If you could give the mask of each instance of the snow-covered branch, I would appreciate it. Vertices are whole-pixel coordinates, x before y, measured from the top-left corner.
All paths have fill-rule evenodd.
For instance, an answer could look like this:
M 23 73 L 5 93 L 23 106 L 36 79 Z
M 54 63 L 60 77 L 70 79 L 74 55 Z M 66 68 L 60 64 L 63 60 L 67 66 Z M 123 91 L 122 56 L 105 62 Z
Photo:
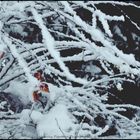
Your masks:
M 30 138 L 34 139 L 39 138 L 77 138 L 115 138 L 123 138 L 140 137 L 140 119 L 139 114 L 140 110 L 138 97 L 140 70 L 139 44 L 140 40 L 139 33 L 139 22 L 135 15 L 132 19 L 133 12 L 126 11 L 129 9 L 138 11 L 140 6 L 135 2 L 86 1 L 31 1 L 7 2 L 1 1 L 0 6 L 0 87 L 0 138 Z M 42 100 L 50 103 L 45 105 L 44 111 L 38 101 L 32 101 L 31 96 L 38 98 L 45 94 L 41 90 L 42 86 L 38 87 L 39 94 L 36 94 L 36 86 L 42 84 L 42 81 L 39 82 L 33 75 L 38 71 L 42 71 L 43 83 L 48 84 L 49 92 L 49 99 L 44 97 L 40 102 L 43 103 Z

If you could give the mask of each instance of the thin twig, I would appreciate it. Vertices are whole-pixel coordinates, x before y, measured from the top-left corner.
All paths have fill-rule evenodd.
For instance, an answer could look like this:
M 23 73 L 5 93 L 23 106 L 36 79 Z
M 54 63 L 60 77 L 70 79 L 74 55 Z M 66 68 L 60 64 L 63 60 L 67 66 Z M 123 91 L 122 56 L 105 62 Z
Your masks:
M 76 133 L 75 134 L 75 139 L 79 138 L 78 137 L 78 135 L 81 129 L 82 129 L 83 123 L 85 119 L 86 116 L 84 115 L 83 119 L 82 119 L 78 129 Z
M 59 129 L 65 138 L 66 140 L 67 138 L 61 128 L 59 124 L 57 119 L 55 118 L 57 125 Z

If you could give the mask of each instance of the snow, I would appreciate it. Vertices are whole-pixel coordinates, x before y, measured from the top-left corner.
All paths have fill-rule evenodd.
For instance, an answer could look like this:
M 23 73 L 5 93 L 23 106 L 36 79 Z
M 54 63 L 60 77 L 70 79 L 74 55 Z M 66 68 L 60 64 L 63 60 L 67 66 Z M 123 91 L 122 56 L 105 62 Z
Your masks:
M 2 61 L 2 65 L 5 67 L 1 70 L 0 75 L 1 78 L 4 76 L 5 72 L 11 65 L 13 63 L 14 59 L 12 57 L 9 57 L 10 58 L 10 61 L 8 62 L 7 63 L 6 62 L 4 62 L 4 60 Z M 5 64 L 6 63 L 6 64 Z
M 64 102 L 63 102 L 56 105 L 48 112 L 44 114 L 43 114 L 38 111 L 34 111 L 36 110 L 31 111 L 30 109 L 25 109 L 21 112 L 20 117 L 21 115 L 20 120 L 21 124 L 25 125 L 29 124 L 32 119 L 33 123 L 37 125 L 37 133 L 39 137 L 51 138 L 62 138 L 64 137 L 58 126 L 58 122 L 61 129 L 64 131 L 66 136 L 68 137 L 73 134 L 68 131 L 72 128 L 74 129 L 73 123 L 67 109 L 66 105 L 64 105 Z M 11 94 L 15 94 L 15 95 L 19 96 L 20 100 L 25 104 L 26 104 L 29 102 L 29 98 L 30 90 L 29 92 L 30 87 L 29 83 L 21 83 L 14 81 L 12 82 L 11 82 L 9 87 L 4 91 L 7 92 L 11 92 Z M 59 89 L 58 87 L 51 85 L 53 84 L 47 84 L 49 85 L 50 95 L 50 100 L 53 102 L 57 101 L 60 96 L 61 96 L 63 89 Z M 32 132 L 28 132 L 28 135 L 26 132 L 26 136 L 30 136 Z M 26 130 L 30 128 L 26 126 Z M 32 130 L 30 127 L 31 131 L 32 131 L 33 127 Z
M 0 109 L 4 109 L 4 105 L 8 103 L 6 101 L 2 101 L 0 104 Z
M 125 22 L 125 18 L 129 17 L 123 13 L 126 16 L 113 16 L 107 15 L 100 11 L 96 4 L 101 3 L 105 4 L 108 2 L 60 2 L 56 2 L 53 4 L 50 2 L 32 2 L 3 2 L 1 12 L 5 11 L 1 14 L 0 31 L 2 28 L 2 35 L 0 37 L 0 51 L 4 51 L 7 47 L 9 61 L 0 71 L 0 82 L 1 90 L 7 93 L 10 93 L 17 96 L 26 109 L 23 109 L 20 114 L 10 111 L 6 111 L 0 112 L 0 114 L 6 116 L 9 112 L 9 117 L 17 117 L 13 120 L 1 120 L 0 126 L 0 138 L 20 138 L 37 139 L 35 138 L 46 139 L 75 138 L 77 133 L 78 138 L 99 138 L 103 133 L 107 132 L 113 124 L 118 130 L 116 135 L 114 134 L 116 138 L 120 137 L 125 138 L 131 136 L 138 137 L 140 129 L 139 114 L 132 119 L 128 118 L 118 111 L 126 111 L 130 108 L 131 109 L 140 110 L 138 106 L 126 104 L 107 104 L 108 98 L 108 93 L 107 88 L 111 88 L 113 82 L 119 91 L 123 90 L 122 85 L 123 81 L 131 82 L 135 83 L 135 78 L 140 73 L 139 69 L 140 65 L 139 61 L 136 61 L 134 54 L 126 54 L 113 45 L 114 41 L 112 31 L 109 24 L 112 21 L 118 21 Z M 32 75 L 33 72 L 39 69 L 45 69 L 44 72 L 47 74 L 57 83 L 58 87 L 51 83 L 47 83 L 50 91 L 50 104 L 42 112 L 40 108 L 35 108 L 35 103 L 32 98 L 32 93 L 35 89 L 35 87 L 38 82 Z M 25 43 L 24 40 L 16 39 L 9 34 L 10 31 L 19 33 L 23 35 L 24 24 L 28 21 L 40 27 L 43 39 L 42 43 L 32 43 L 34 44 Z M 72 61 L 76 62 L 81 61 L 87 64 L 87 61 L 96 60 L 100 63 L 99 68 L 92 63 L 82 69 L 85 71 L 90 72 L 92 77 L 91 81 L 87 82 L 86 79 L 79 78 L 72 74 L 64 62 Z M 92 14 L 92 25 L 82 20 L 82 18 L 75 13 L 75 8 L 82 8 L 89 10 Z M 62 58 L 59 51 L 64 51 L 71 48 L 79 48 L 83 49 L 83 52 Z M 106 124 L 101 128 L 94 118 L 99 116 L 103 117 Z M 121 37 L 126 41 L 128 40 L 122 33 L 118 25 L 114 30 Z M 49 17 L 54 18 L 54 23 L 46 26 L 46 17 Z M 102 25 L 105 32 L 105 35 L 97 26 L 97 17 Z M 81 87 L 74 87 L 72 81 L 83 84 Z M 134 33 L 132 32 L 133 39 L 139 41 L 139 37 Z M 0 102 L 0 110 L 4 108 L 6 102 Z M 54 62 L 58 64 L 61 71 L 52 65 Z M 12 57 L 16 59 L 10 70 L 8 69 L 13 61 Z M 115 73 L 115 69 L 112 69 L 112 64 L 119 70 Z M 41 52 L 45 52 L 41 57 L 36 55 Z M 67 28 L 66 34 L 61 32 L 63 32 L 63 27 Z M 8 31 L 5 26 L 6 24 L 11 26 Z M 128 3 L 121 2 L 120 5 L 128 5 Z M 129 21 L 139 29 L 135 23 L 131 20 Z M 54 34 L 58 37 L 56 42 L 53 36 Z M 103 45 L 101 47 L 95 44 L 99 42 Z M 65 41 L 65 37 L 69 38 L 72 41 Z M 91 36 L 91 39 L 86 36 L 85 32 Z M 13 15 L 15 16 L 7 22 L 5 22 Z M 27 63 L 28 58 L 34 59 Z M 131 78 L 125 78 L 130 73 Z M 30 109 L 28 103 L 33 104 Z M 31 14 L 27 16 L 27 12 L 32 12 Z M 98 74 L 101 79 L 96 79 Z M 1 136 L 1 134 L 6 131 L 6 134 Z M 63 21 L 68 24 L 62 25 Z M 120 4 L 117 2 L 113 2 L 113 4 Z M 72 34 L 73 35 L 69 35 L 69 29 Z M 33 28 L 29 31 L 33 33 Z M 58 40 L 60 36 L 63 40 Z M 66 85 L 64 86 L 61 82 L 62 82 Z M 117 122 L 114 125 L 113 122 Z M 1 24 L 5 23 L 4 26 Z
M 94 27 L 94 31 L 91 25 L 85 23 L 78 15 L 76 15 L 74 11 L 69 13 L 74 15 L 73 16 L 73 17 L 67 14 L 65 14 L 60 11 L 58 12 L 64 15 L 64 16 L 74 22 L 83 29 L 87 31 L 91 36 L 93 40 L 98 41 L 100 41 L 103 45 L 104 43 L 105 49 L 104 48 L 99 48 L 103 50 L 98 51 L 100 50 L 96 47 L 96 44 L 94 49 L 102 56 L 104 56 L 105 59 L 111 63 L 112 63 L 118 66 L 118 67 L 122 66 L 120 72 L 124 72 L 129 73 L 131 71 L 133 73 L 137 74 L 140 72 L 135 69 L 131 69 L 128 64 L 131 64 L 135 66 L 140 65 L 140 63 L 139 62 L 135 60 L 134 56 L 130 54 L 130 55 L 126 54 L 125 54 L 121 51 L 114 45 L 113 45 L 109 39 L 106 39 L 104 35 L 99 29 L 95 28 Z M 123 16 L 117 17 L 119 16 L 113 16 L 113 17 L 106 15 L 98 10 L 97 13 L 98 14 L 105 18 L 107 18 L 109 20 L 114 20 L 118 21 L 119 20 L 124 21 L 124 17 Z M 68 4 L 65 4 L 63 5 L 69 8 L 70 8 Z M 118 56 L 119 57 L 115 57 L 114 54 L 115 52 Z M 105 55 L 104 52 L 107 48 L 107 51 Z M 123 63 L 127 65 L 122 65 Z M 130 61 L 130 56 L 131 56 L 131 60 Z M 109 55 L 110 55 L 110 57 L 108 56 Z M 110 53 L 111 52 L 113 53 Z M 108 55 L 107 54 L 108 53 Z
M 8 88 L 4 90 L 4 92 L 13 94 L 17 96 L 18 96 L 18 97 L 21 101 L 22 103 L 26 105 L 31 101 L 33 102 L 32 94 L 34 90 L 35 87 L 29 82 L 25 83 L 21 83 L 17 81 L 11 81 L 9 86 Z M 54 102 L 57 97 L 58 99 L 58 97 L 62 91 L 62 90 L 57 88 L 57 87 L 52 85 L 52 84 L 47 83 L 49 87 L 50 93 L 49 99 L 53 102 Z M 57 94 L 56 92 L 57 90 Z
M 57 62 L 62 70 L 63 70 L 66 75 L 67 78 L 74 81 L 82 84 L 86 84 L 88 82 L 85 80 L 80 78 L 76 78 L 73 74 L 70 73 L 68 69 L 63 62 L 60 57 L 59 51 L 58 53 L 54 48 L 55 48 L 55 43 L 54 39 L 45 26 L 43 22 L 43 21 L 40 16 L 35 9 L 32 9 L 32 11 L 34 18 L 37 22 L 38 23 L 40 28 L 41 28 L 42 33 L 44 42 L 46 44 L 44 44 L 48 49 L 50 53 L 54 58 Z
M 118 83 L 116 86 L 119 91 L 123 90 L 121 83 Z
M 120 16 L 112 16 L 106 15 L 99 10 L 96 10 L 94 14 L 95 14 L 96 17 L 97 15 L 99 19 L 102 24 L 105 31 L 109 36 L 110 37 L 112 37 L 113 36 L 109 27 L 109 25 L 107 21 L 107 20 L 112 21 L 110 20 L 120 21 L 124 21 L 124 17 L 122 16 L 118 17 Z
M 6 45 L 0 42 L 0 52 L 4 52 L 6 48 Z
M 134 33 L 132 33 L 133 40 L 140 42 L 140 36 L 139 36 Z
M 108 3 L 120 5 L 127 6 L 133 6 L 137 8 L 140 8 L 140 6 L 138 6 L 132 3 L 129 3 L 117 1 L 94 1 L 91 3 L 96 4 L 102 4 L 100 3 L 104 4 L 108 4 Z M 89 1 L 89 3 L 90 3 L 90 2 Z
M 15 95 L 19 97 L 19 98 L 23 104 L 27 104 L 30 100 L 29 99 L 30 91 L 29 90 L 30 88 L 28 87 L 32 86 L 28 83 L 21 83 L 17 81 L 11 81 L 9 87 L 3 91 L 6 92 L 7 92 Z
M 30 118 L 31 116 L 32 121 L 36 124 L 40 123 L 41 120 L 44 119 L 43 116 L 44 118 L 43 114 L 37 111 L 34 111 L 34 109 L 31 113 Z
M 48 112 L 44 112 L 43 114 L 38 111 L 27 109 L 25 109 L 21 112 L 20 117 L 21 115 L 20 120 L 21 124 L 26 125 L 30 123 L 30 121 L 33 121 L 34 124 L 36 124 L 36 128 L 38 137 L 40 138 L 42 137 L 47 139 L 52 138 L 56 139 L 61 138 L 65 138 L 65 135 L 68 139 L 71 135 L 74 136 L 74 133 L 76 125 L 74 125 L 74 120 L 71 115 L 68 111 L 68 109 L 64 100 L 58 100 L 63 96 L 62 91 L 64 90 L 50 84 L 49 86 L 50 92 L 51 98 L 50 96 L 51 101 L 56 102 L 55 104 L 57 104 Z
M 85 71 L 90 72 L 94 77 L 95 74 L 99 74 L 101 71 L 101 70 L 98 66 L 94 65 L 91 63 L 92 64 L 88 64 L 90 65 L 85 67 Z M 83 66 L 83 68 L 84 68 L 84 67 Z
M 123 38 L 124 41 L 127 41 L 127 39 L 122 33 L 118 26 L 115 26 L 114 29 L 116 34 L 122 38 Z
M 37 132 L 34 126 L 31 122 L 32 121 L 31 116 L 31 110 L 29 109 L 25 109 L 21 112 L 20 116 L 20 120 L 19 118 L 18 123 L 19 123 L 21 128 L 22 128 L 22 131 L 19 137 L 18 135 L 17 138 L 24 139 L 34 139 L 38 138 Z M 33 111 L 32 114 L 33 112 L 32 116 L 35 122 L 37 122 L 37 121 L 36 117 L 40 117 L 40 112 Z
M 23 31 L 23 27 L 21 25 L 18 25 L 18 24 L 13 24 L 13 25 L 11 25 L 11 28 L 10 28 L 12 32 L 21 34 L 21 35 L 26 36 L 27 35 L 27 33 Z M 22 33 L 22 34 L 21 34 Z
M 31 110 L 27 109 L 25 109 L 21 112 L 20 117 L 20 122 L 22 125 L 29 124 L 30 120 L 30 117 L 29 116 L 31 112 Z
M 11 52 L 14 56 L 16 58 L 17 58 L 18 61 L 20 66 L 24 69 L 25 73 L 28 78 L 28 79 L 31 83 L 35 85 L 36 84 L 39 82 L 35 79 L 37 78 L 34 78 L 31 74 L 31 72 L 27 65 L 26 61 L 24 60 L 18 52 L 16 48 L 16 45 L 15 47 L 6 35 L 5 38 L 4 37 L 6 44 L 8 44 L 9 47 Z
M 61 138 L 65 138 L 62 132 L 60 131 L 62 130 L 67 138 L 68 137 L 72 134 L 68 131 L 72 128 L 74 129 L 73 123 L 70 118 L 68 114 L 67 107 L 63 104 L 58 104 L 47 114 L 45 114 L 38 124 L 37 127 L 37 131 L 39 136 L 41 137 L 48 138 L 46 139 L 51 138 L 55 138 L 53 139 Z M 61 130 L 59 128 L 60 126 Z
M 3 27 L 3 24 L 0 20 L 0 31 L 1 31 Z

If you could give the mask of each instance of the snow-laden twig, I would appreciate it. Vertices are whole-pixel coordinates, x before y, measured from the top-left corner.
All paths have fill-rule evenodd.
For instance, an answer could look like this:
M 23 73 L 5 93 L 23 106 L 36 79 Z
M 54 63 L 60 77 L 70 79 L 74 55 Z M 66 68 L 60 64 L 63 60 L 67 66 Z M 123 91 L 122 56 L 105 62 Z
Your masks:
M 111 56 L 117 58 L 115 59 L 109 59 L 111 60 L 107 59 L 109 58 L 108 56 L 106 57 L 107 61 L 109 60 L 109 62 L 115 64 L 111 61 L 114 60 L 118 59 L 118 62 L 121 62 L 125 64 L 129 67 L 129 64 L 134 65 L 136 67 L 138 65 L 140 65 L 140 63 L 137 61 L 135 59 L 132 54 L 131 57 L 131 61 L 127 61 L 129 60 L 126 58 L 130 57 L 130 54 L 128 57 L 128 55 L 123 53 L 113 45 L 112 44 L 109 40 L 107 40 L 103 34 L 102 33 L 102 32 L 97 29 L 92 30 L 91 28 L 92 28 L 91 26 L 87 24 L 77 15 L 76 14 L 70 7 L 67 2 L 67 4 L 64 4 L 64 6 L 67 6 L 67 9 L 71 9 L 70 11 L 72 11 L 69 13 L 73 14 L 73 17 L 65 13 L 61 13 L 63 12 L 57 10 L 57 12 L 58 12 L 70 20 L 74 22 L 79 26 L 80 26 L 86 31 L 92 35 L 90 36 L 94 39 L 92 40 L 100 41 L 103 45 L 104 43 L 104 45 L 109 52 L 112 51 L 113 54 L 110 53 Z M 132 68 L 128 68 L 130 69 L 132 73 L 139 73 L 139 71 L 131 69 Z M 104 51 L 100 51 L 100 52 L 104 52 L 100 54 L 102 55 L 100 56 L 104 55 L 105 57 Z M 113 18 L 118 20 L 118 18 L 117 17 Z M 118 57 L 115 56 L 115 52 L 118 56 Z M 121 69 L 126 69 L 126 67 L 124 68 L 122 67 Z M 99 48 L 95 50 L 97 50 L 101 48 Z M 130 62 L 133 61 L 134 63 Z M 102 48 L 100 49 L 105 49 L 103 48 Z
M 134 4 L 129 2 L 129 3 L 124 2 L 112 1 L 94 1 L 90 2 L 86 2 L 88 3 L 86 5 L 91 3 L 96 4 L 113 4 L 125 6 L 132 6 L 138 8 L 140 8 L 140 6 L 138 6 Z
M 132 24 L 139 30 L 140 30 L 140 27 L 137 25 L 138 24 L 133 21 L 132 20 L 122 9 L 114 4 L 113 5 L 119 9 L 123 14 L 125 17 L 129 19 Z M 139 6 L 139 8 L 140 8 L 140 7 Z
M 16 46 L 13 45 L 12 42 L 10 42 L 9 38 L 5 36 L 4 40 L 5 42 L 8 46 L 10 50 L 13 55 L 18 61 L 20 65 L 24 70 L 26 75 L 28 78 L 28 79 L 30 82 L 35 84 L 39 82 L 31 75 L 31 74 L 30 70 L 27 66 L 25 61 L 24 60 L 19 54 L 16 49 Z
M 81 121 L 81 123 L 80 123 L 78 128 L 76 132 L 75 133 L 75 139 L 79 138 L 78 137 L 78 135 L 80 131 L 81 128 L 82 130 L 83 123 L 86 117 L 85 114 L 83 118 Z
M 76 78 L 73 74 L 70 73 L 68 69 L 62 61 L 60 57 L 60 54 L 54 49 L 55 45 L 55 43 L 54 39 L 47 29 L 43 22 L 42 18 L 40 16 L 34 8 L 32 8 L 32 11 L 34 18 L 38 24 L 42 31 L 42 33 L 45 45 L 48 49 L 50 53 L 54 58 L 57 62 L 62 70 L 63 70 L 67 77 L 67 78 L 71 80 L 82 84 L 86 84 L 87 83 L 86 80 L 80 78 Z
M 107 124 L 106 126 L 95 134 L 94 133 L 94 138 L 96 138 L 107 131 L 109 128 L 109 126 Z
M 57 119 L 55 117 L 55 120 L 59 129 L 63 135 L 66 140 L 67 138 L 61 128 L 59 124 Z

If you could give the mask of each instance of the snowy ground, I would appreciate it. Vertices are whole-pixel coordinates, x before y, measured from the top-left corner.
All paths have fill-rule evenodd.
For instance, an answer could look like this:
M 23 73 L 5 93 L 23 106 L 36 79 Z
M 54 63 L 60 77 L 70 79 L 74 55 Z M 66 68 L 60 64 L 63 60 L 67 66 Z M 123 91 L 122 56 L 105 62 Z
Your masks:
M 18 138 L 38 139 L 36 138 L 49 139 L 58 139 L 62 138 L 66 139 L 75 138 L 79 138 L 83 139 L 88 138 L 140 138 L 140 107 L 127 103 L 123 100 L 118 103 L 109 104 L 109 98 L 113 97 L 115 100 L 120 97 L 116 94 L 122 94 L 125 89 L 123 84 L 126 82 L 137 84 L 136 78 L 139 86 L 140 65 L 139 58 L 139 44 L 140 40 L 139 33 L 140 28 L 133 18 L 129 11 L 125 11 L 126 7 L 138 11 L 140 7 L 132 3 L 120 2 L 115 2 L 78 1 L 42 2 L 36 1 L 23 2 L 0 2 L 0 81 L 0 139 L 6 138 L 11 139 Z M 42 106 L 38 106 L 33 99 L 33 94 L 40 85 L 39 81 L 34 77 L 34 73 L 38 70 L 42 70 L 44 73 L 43 77 L 47 82 L 50 92 L 50 102 L 43 111 Z M 73 64 L 78 65 L 78 62 L 82 63 L 78 66 L 73 68 Z M 122 96 L 129 97 L 128 93 Z M 70 51 L 74 48 L 76 52 Z M 131 92 L 130 98 L 134 95 Z M 107 11 L 108 7 L 112 10 Z M 80 14 L 78 12 L 80 8 Z M 44 93 L 38 93 L 42 95 Z M 130 115 L 125 114 L 130 113 Z
M 51 107 L 49 111 L 47 112 L 42 113 L 36 110 L 31 111 L 30 109 L 24 109 L 19 116 L 19 121 L 18 119 L 17 123 L 20 121 L 24 127 L 25 127 L 21 138 L 24 136 L 31 138 L 37 138 L 35 137 L 42 138 L 47 138 L 47 139 L 51 138 L 55 139 L 68 137 L 74 137 L 74 133 L 76 125 L 74 125 L 74 119 L 68 111 L 68 109 L 65 100 L 61 100 L 61 96 L 63 96 L 62 90 L 51 84 L 49 84 L 50 92 L 50 99 L 55 105 Z M 29 94 L 30 88 L 29 83 L 23 84 L 16 82 L 12 82 L 10 86 L 5 91 L 5 92 L 9 92 L 12 94 L 18 95 L 22 103 L 25 105 L 29 103 Z M 33 126 L 29 126 L 27 125 L 32 124 Z M 1 126 L 2 127 L 3 127 L 2 123 Z M 5 137 L 7 136 L 2 136 Z M 72 121 L 73 119 L 73 123 Z

